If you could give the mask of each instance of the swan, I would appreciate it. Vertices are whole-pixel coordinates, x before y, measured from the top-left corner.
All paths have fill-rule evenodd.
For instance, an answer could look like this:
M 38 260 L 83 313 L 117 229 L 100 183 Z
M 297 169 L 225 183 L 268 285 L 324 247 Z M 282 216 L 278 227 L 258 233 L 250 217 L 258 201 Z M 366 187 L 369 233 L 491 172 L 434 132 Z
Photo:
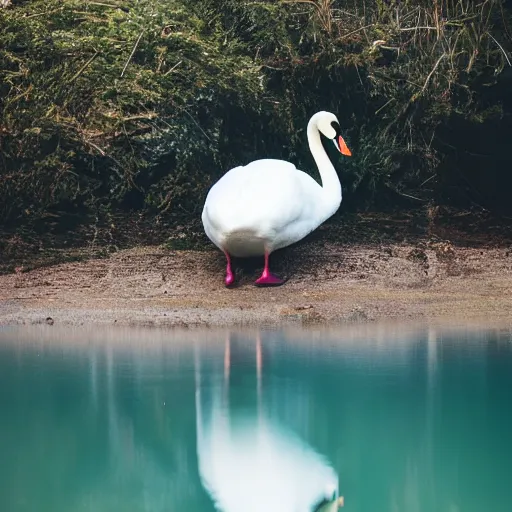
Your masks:
M 197 351 L 194 365 L 196 394 L 196 431 L 198 467 L 201 484 L 213 500 L 216 511 L 225 512 L 337 512 L 339 506 L 343 506 L 343 498 L 339 496 L 338 475 L 327 459 L 292 431 L 281 424 L 264 411 L 262 383 L 262 350 L 260 336 L 256 338 L 256 377 L 257 405 L 255 409 L 246 402 L 235 407 L 229 403 L 229 378 L 231 363 L 230 338 L 226 341 L 224 359 L 224 376 L 216 376 L 206 385 L 202 381 L 200 356 Z
M 310 149 L 321 176 L 322 186 L 305 172 L 299 170 L 290 162 L 274 159 L 260 159 L 232 169 L 213 185 L 207 194 L 202 213 L 202 222 L 206 236 L 225 254 L 227 262 L 225 284 L 228 287 L 234 284 L 235 279 L 231 263 L 231 256 L 239 257 L 264 256 L 264 270 L 254 284 L 258 286 L 276 286 L 285 282 L 269 271 L 269 255 L 274 251 L 292 244 L 302 239 L 335 213 L 339 208 L 342 197 L 341 185 L 336 172 L 322 144 L 321 134 L 333 141 L 336 147 L 343 155 L 352 156 L 340 132 L 340 125 L 336 116 L 330 112 L 320 111 L 312 116 L 307 127 L 307 137 Z

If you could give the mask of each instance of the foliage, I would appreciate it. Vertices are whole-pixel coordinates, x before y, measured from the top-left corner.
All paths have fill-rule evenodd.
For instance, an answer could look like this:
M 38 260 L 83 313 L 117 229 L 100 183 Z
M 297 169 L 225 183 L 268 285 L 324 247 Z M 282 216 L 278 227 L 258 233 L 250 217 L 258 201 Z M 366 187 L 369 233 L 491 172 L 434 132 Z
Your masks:
M 511 28 L 510 15 L 499 0 L 480 3 L 457 0 L 376 0 L 293 0 L 248 2 L 236 0 L 96 0 L 37 0 L 16 2 L 0 11 L 0 219 L 10 221 L 108 208 L 151 208 L 174 217 L 198 216 L 207 189 L 227 168 L 263 156 L 284 158 L 307 170 L 313 166 L 305 141 L 305 126 L 310 115 L 323 108 L 338 114 L 355 157 L 339 163 L 349 201 L 375 205 L 376 198 L 396 202 L 398 196 L 414 202 L 454 200 L 446 191 L 462 185 L 453 176 L 464 171 L 452 148 L 467 147 L 451 126 L 473 133 L 486 125 L 488 134 L 497 133 L 510 121 L 510 106 L 504 101 L 503 69 L 510 67 Z
M 447 195 L 447 182 L 466 170 L 460 166 L 468 164 L 460 155 L 450 159 L 452 169 L 442 165 L 453 153 L 450 148 L 466 149 L 466 138 L 480 133 L 480 126 L 484 124 L 493 136 L 510 126 L 510 105 L 505 112 L 502 104 L 508 96 L 501 78 L 510 68 L 511 29 L 510 15 L 498 0 L 481 3 L 443 0 L 431 1 L 285 0 L 277 4 L 273 2 L 243 3 L 228 0 L 221 3 L 225 27 L 238 27 L 234 35 L 241 40 L 249 40 L 252 33 L 265 34 L 268 21 L 260 12 L 271 8 L 274 21 L 282 20 L 288 31 L 275 41 L 268 35 L 266 46 L 252 46 L 257 56 L 264 47 L 263 65 L 267 72 L 267 91 L 280 100 L 279 117 L 288 118 L 292 146 L 289 153 L 306 169 L 311 166 L 304 143 L 304 127 L 309 115 L 322 108 L 335 112 L 341 117 L 355 157 L 343 163 L 342 174 L 353 201 L 383 199 L 380 205 L 403 198 L 417 204 L 434 200 L 454 200 Z M 479 175 L 486 166 L 499 165 L 498 174 L 504 175 L 503 155 L 509 153 L 506 142 L 496 149 L 497 161 L 480 162 Z M 489 189 L 491 199 L 496 196 L 496 187 Z M 449 128 L 456 125 L 460 129 L 457 134 Z M 444 128 L 444 139 L 439 138 L 440 128 Z M 272 33 L 279 32 L 271 26 Z
M 118 3 L 47 0 L 22 3 L 11 10 L 0 11 L 2 29 L 0 59 L 2 115 L 1 124 L 2 163 L 0 195 L 1 216 L 39 215 L 50 206 L 91 205 L 100 201 L 122 203 L 127 197 L 136 202 L 153 204 L 164 210 L 184 196 L 190 197 L 207 185 L 210 173 L 218 162 L 220 140 L 225 109 L 253 108 L 262 92 L 256 65 L 237 51 L 236 44 L 223 43 L 222 34 L 193 15 L 179 2 L 134 1 Z

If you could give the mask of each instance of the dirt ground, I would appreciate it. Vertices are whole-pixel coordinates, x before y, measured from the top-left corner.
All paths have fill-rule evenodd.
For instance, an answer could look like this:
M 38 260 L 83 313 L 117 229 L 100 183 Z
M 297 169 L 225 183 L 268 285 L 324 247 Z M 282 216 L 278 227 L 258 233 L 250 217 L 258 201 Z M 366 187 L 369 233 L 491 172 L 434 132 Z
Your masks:
M 0 276 L 0 325 L 27 324 L 85 325 L 98 324 L 173 326 L 268 326 L 333 324 L 385 320 L 438 320 L 477 321 L 512 324 L 512 243 L 505 237 L 492 238 L 490 232 L 469 236 L 452 228 L 450 232 L 438 227 L 435 234 L 422 232 L 412 235 L 387 222 L 389 237 L 366 236 L 338 237 L 329 226 L 322 227 L 304 242 L 273 255 L 271 262 L 275 273 L 289 280 L 282 286 L 275 288 L 258 288 L 252 284 L 261 271 L 262 260 L 237 261 L 237 287 L 228 290 L 223 286 L 224 256 L 216 250 L 178 250 L 168 243 L 119 250 L 105 257 L 32 268 L 23 264 L 14 271 Z M 377 232 L 384 232 L 381 224 Z

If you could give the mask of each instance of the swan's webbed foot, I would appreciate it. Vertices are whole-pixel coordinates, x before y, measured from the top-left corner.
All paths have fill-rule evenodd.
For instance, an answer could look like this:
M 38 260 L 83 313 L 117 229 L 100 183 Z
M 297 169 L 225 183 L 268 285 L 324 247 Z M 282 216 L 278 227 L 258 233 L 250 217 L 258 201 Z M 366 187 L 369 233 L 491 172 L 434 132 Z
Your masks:
M 265 251 L 265 263 L 263 271 L 261 276 L 255 281 L 255 285 L 263 287 L 270 286 L 277 286 L 282 285 L 285 281 L 281 279 L 269 271 L 269 253 Z
M 231 264 L 231 260 L 229 255 L 226 251 L 225 255 L 227 260 L 226 272 L 225 281 L 225 286 L 228 287 L 232 287 L 235 282 L 235 276 L 233 272 L 232 271 Z
M 235 282 L 235 279 L 233 274 L 232 273 L 230 274 L 226 274 L 225 281 L 225 286 L 228 287 L 228 288 L 233 286 Z
M 278 286 L 284 284 L 285 280 L 282 279 L 278 277 L 270 272 L 264 272 L 261 277 L 256 280 L 255 283 L 256 286 L 264 287 L 271 286 Z

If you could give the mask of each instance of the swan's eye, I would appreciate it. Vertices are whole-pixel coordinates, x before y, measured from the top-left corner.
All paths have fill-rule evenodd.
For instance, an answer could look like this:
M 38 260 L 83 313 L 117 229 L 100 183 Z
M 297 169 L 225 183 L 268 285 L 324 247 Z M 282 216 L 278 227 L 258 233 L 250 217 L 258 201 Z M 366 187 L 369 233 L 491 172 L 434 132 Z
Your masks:
M 341 131 L 341 129 L 339 123 L 336 121 L 332 121 L 331 124 L 332 128 L 335 130 L 336 134 L 336 136 L 339 136 Z

